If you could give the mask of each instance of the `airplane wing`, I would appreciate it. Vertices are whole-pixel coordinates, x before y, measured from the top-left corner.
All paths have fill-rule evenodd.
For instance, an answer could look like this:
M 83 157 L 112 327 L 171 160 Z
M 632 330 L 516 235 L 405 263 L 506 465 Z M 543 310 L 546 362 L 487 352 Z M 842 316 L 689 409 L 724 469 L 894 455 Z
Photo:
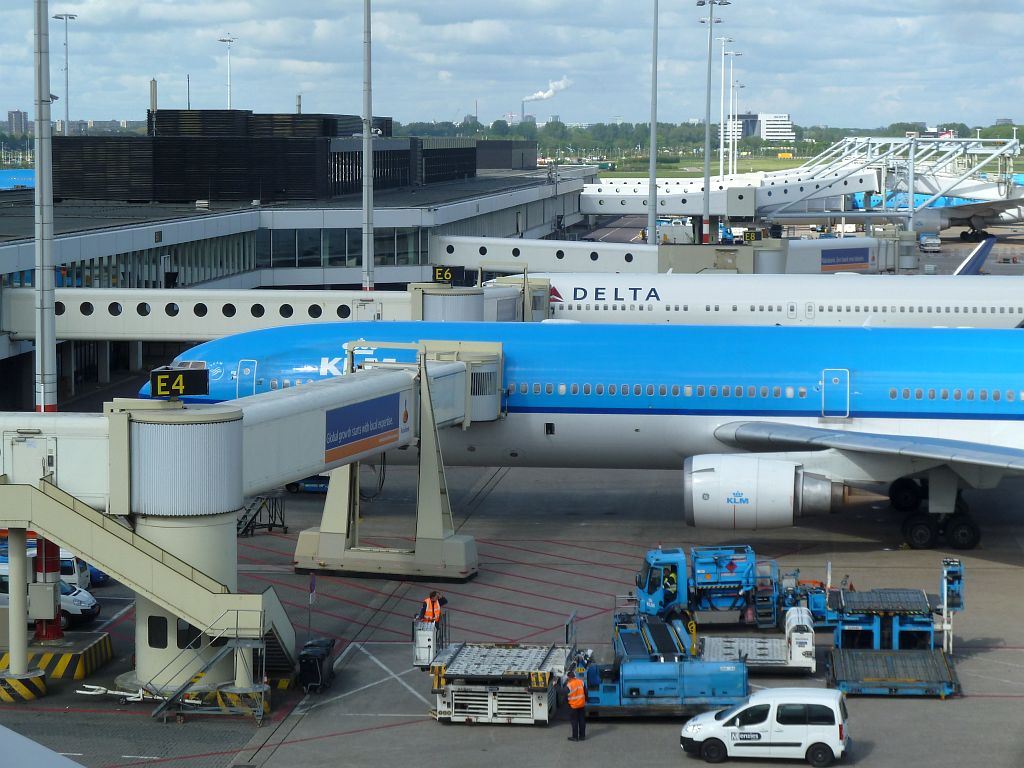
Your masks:
M 987 467 L 1014 472 L 1024 472 L 1024 450 L 963 441 L 931 437 L 866 433 L 770 422 L 733 422 L 720 426 L 715 432 L 716 438 L 728 444 L 755 452 L 835 449 L 841 451 L 894 455 L 949 463 Z

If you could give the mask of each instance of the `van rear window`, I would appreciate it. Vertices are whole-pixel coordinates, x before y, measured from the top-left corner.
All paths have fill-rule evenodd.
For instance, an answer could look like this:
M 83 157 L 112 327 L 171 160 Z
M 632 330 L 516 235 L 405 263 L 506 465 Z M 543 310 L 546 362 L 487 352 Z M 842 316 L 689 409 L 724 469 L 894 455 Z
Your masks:
M 807 704 L 807 725 L 835 725 L 834 711 L 829 707 L 817 704 Z

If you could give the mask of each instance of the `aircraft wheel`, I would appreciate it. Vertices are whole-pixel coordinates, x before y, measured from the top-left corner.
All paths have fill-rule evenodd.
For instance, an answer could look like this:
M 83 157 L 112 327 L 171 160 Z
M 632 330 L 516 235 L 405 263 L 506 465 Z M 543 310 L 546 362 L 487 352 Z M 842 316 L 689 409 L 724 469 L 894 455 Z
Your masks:
M 899 478 L 890 485 L 889 492 L 890 502 L 895 509 L 902 512 L 913 512 L 919 508 L 924 495 L 923 489 L 915 480 L 908 478 Z
M 938 525 L 934 516 L 928 513 L 916 513 L 908 517 L 903 525 L 903 534 L 906 541 L 912 549 L 930 549 L 935 547 L 938 537 Z
M 955 549 L 964 550 L 974 549 L 980 541 L 980 530 L 970 515 L 965 513 L 959 513 L 952 516 L 946 524 L 945 529 L 946 542 Z
M 970 239 L 970 234 L 968 230 L 964 230 L 960 232 L 959 237 L 961 241 L 966 242 Z

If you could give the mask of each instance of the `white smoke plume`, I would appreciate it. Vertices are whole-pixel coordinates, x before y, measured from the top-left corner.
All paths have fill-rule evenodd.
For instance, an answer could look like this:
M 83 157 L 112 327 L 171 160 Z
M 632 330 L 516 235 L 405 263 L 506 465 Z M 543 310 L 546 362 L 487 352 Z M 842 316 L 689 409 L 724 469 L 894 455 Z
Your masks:
M 551 98 L 558 92 L 564 90 L 570 86 L 572 82 L 567 76 L 563 76 L 560 80 L 554 81 L 549 81 L 549 86 L 547 90 L 538 91 L 531 95 L 525 97 L 522 101 L 533 101 L 546 100 Z

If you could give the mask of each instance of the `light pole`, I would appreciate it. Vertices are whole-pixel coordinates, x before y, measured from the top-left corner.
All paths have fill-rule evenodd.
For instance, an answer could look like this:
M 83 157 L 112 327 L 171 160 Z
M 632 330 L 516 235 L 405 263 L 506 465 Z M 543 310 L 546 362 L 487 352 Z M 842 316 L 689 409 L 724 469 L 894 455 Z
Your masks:
M 725 69 L 724 65 L 726 52 L 725 49 L 727 43 L 734 42 L 734 38 L 723 36 L 715 39 L 721 42 L 722 57 L 721 64 L 720 110 L 719 135 L 719 176 L 724 176 L 724 142 L 725 138 L 724 115 Z
M 656 219 L 657 193 L 656 166 L 656 135 L 657 113 L 657 59 L 658 37 L 658 0 L 654 0 L 654 11 L 652 41 L 651 121 L 650 130 L 648 218 L 647 239 L 648 244 L 657 244 Z
M 727 120 L 728 129 L 727 134 L 728 151 L 729 161 L 727 169 L 730 174 L 734 173 L 733 168 L 733 160 L 732 156 L 733 146 L 732 142 L 734 129 L 733 121 L 735 116 L 733 108 L 733 68 L 736 55 L 741 57 L 742 53 L 734 51 L 729 51 L 724 54 L 730 57 L 729 66 L 729 80 L 730 84 L 729 95 L 729 114 Z M 725 74 L 723 70 L 723 79 Z
M 218 41 L 227 44 L 228 83 L 228 109 L 232 110 L 232 82 L 231 59 L 231 53 L 232 45 L 237 39 L 236 37 L 232 37 L 229 32 L 228 35 L 218 39 Z
M 722 20 L 714 18 L 714 6 L 719 5 L 723 6 L 731 4 L 730 0 L 697 0 L 696 5 L 700 7 L 708 6 L 708 17 L 700 21 L 708 25 L 705 121 L 704 160 L 704 180 L 702 230 L 701 242 L 706 244 L 710 242 L 710 131 L 711 101 L 712 57 L 713 25 Z
M 733 124 L 731 134 L 730 163 L 730 174 L 734 176 L 737 172 L 737 166 L 736 157 L 738 145 L 737 126 Z M 738 123 L 738 109 L 739 89 L 746 87 L 742 84 L 736 81 L 733 85 L 735 90 L 735 95 L 733 103 L 730 106 L 733 112 L 733 123 Z M 738 131 L 741 135 L 742 130 Z
M 77 14 L 67 13 L 61 13 L 53 16 L 54 20 L 63 20 L 65 28 L 65 39 L 64 43 L 65 53 L 65 63 L 64 67 L 65 77 L 65 112 L 64 135 L 69 135 L 69 59 L 68 36 L 68 21 L 77 19 Z

